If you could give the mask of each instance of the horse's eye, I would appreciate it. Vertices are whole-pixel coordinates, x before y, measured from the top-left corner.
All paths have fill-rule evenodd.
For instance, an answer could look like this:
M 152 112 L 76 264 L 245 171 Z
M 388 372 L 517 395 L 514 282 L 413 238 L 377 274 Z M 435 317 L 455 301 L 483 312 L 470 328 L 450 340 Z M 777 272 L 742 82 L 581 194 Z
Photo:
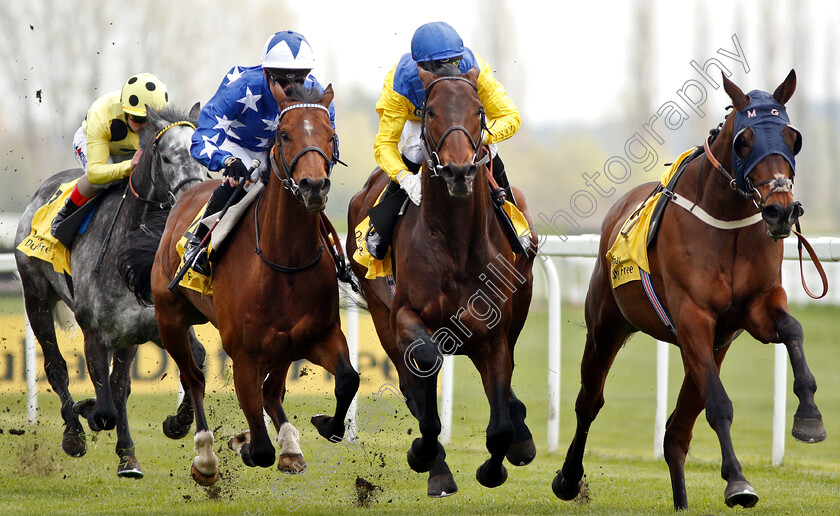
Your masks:
M 433 110 L 432 109 L 428 109 L 427 112 L 428 117 L 430 118 L 434 118 L 435 116 L 435 114 Z
M 279 135 L 281 140 L 287 142 L 289 141 L 289 137 L 286 131 L 281 131 Z
M 164 155 L 162 158 L 162 161 L 167 165 L 171 163 L 171 161 L 169 157 Z

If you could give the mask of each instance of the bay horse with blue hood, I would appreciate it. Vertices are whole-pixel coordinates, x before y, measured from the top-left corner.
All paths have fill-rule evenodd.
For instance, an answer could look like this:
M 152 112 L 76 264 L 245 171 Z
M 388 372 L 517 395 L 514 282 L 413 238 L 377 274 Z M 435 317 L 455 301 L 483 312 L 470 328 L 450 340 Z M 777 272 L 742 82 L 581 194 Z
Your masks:
M 723 498 L 728 506 L 753 507 L 759 496 L 743 474 L 730 435 L 734 409 L 719 378 L 720 367 L 732 341 L 744 330 L 761 343 L 782 342 L 787 348 L 794 375 L 794 391 L 799 399 L 791 433 L 802 442 L 819 442 L 825 438 L 825 429 L 813 396 L 817 386 L 804 357 L 802 326 L 790 313 L 781 280 L 784 241 L 804 211 L 793 195 L 794 157 L 801 147 L 801 135 L 790 123 L 784 106 L 795 92 L 796 80 L 793 70 L 773 94 L 757 90 L 746 94 L 723 74 L 723 86 L 735 110 L 709 137 L 684 168 L 680 180 L 672 180 L 663 192 L 669 198 L 655 238 L 648 248 L 650 272 L 641 271 L 641 281 L 631 281 L 613 288 L 610 277 L 614 270 L 607 254 L 622 233 L 627 218 L 649 194 L 653 184 L 637 186 L 615 204 L 603 221 L 599 254 L 585 302 L 587 337 L 581 365 L 581 388 L 576 401 L 577 428 L 562 467 L 551 484 L 556 496 L 570 501 L 581 491 L 584 449 L 590 426 L 604 404 L 604 384 L 615 356 L 631 334 L 639 331 L 676 345 L 681 351 L 685 375 L 675 408 L 667 422 L 664 440 L 664 456 L 670 472 L 675 509 L 688 508 L 684 466 L 696 418 L 705 409 L 708 423 L 718 436 L 722 455 L 721 476 L 727 482 Z

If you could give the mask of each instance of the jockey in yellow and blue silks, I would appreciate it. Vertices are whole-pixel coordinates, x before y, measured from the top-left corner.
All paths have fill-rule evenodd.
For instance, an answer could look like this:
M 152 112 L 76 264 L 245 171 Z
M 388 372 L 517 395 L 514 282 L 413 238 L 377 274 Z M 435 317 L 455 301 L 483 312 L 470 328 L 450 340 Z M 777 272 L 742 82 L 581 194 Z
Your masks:
M 434 73 L 442 67 L 455 66 L 462 74 L 474 67 L 479 70 L 478 93 L 485 110 L 489 130 L 483 143 L 489 145 L 493 163 L 493 174 L 500 186 L 506 189 L 508 200 L 514 201 L 506 174 L 495 144 L 512 137 L 521 126 L 520 114 L 501 83 L 495 79 L 490 65 L 463 45 L 463 41 L 454 28 L 444 22 L 433 22 L 420 26 L 411 39 L 411 52 L 403 55 L 395 67 L 386 74 L 383 88 L 376 107 L 379 118 L 379 126 L 374 145 L 374 153 L 377 164 L 392 178 L 382 199 L 402 188 L 417 206 L 421 201 L 421 182 L 418 173 L 423 159 L 423 149 L 420 132 L 420 110 L 425 100 L 425 89 L 419 77 L 418 66 Z M 384 258 L 390 244 L 390 235 L 381 233 L 371 228 L 367 237 L 367 248 L 373 257 L 380 260 Z
M 223 181 L 212 194 L 202 219 L 219 212 L 233 195 L 239 182 L 245 180 L 247 185 L 257 180 L 261 172 L 269 170 L 269 152 L 273 144 L 280 116 L 278 105 L 271 91 L 269 81 L 286 90 L 296 83 L 306 89 L 316 89 L 323 93 L 324 89 L 310 72 L 315 64 L 313 51 L 305 37 L 295 31 L 280 31 L 271 35 L 264 44 L 260 65 L 248 67 L 235 66 L 226 75 L 214 96 L 205 104 L 200 113 L 197 129 L 192 138 L 191 155 L 211 171 L 223 170 Z M 188 241 L 185 256 L 187 263 L 200 251 L 198 245 L 209 230 L 205 225 L 199 225 L 194 236 Z M 193 268 L 206 276 L 210 272 L 205 253 L 201 254 Z M 250 163 L 254 158 L 260 161 L 259 167 L 248 177 L 245 163 Z M 332 102 L 329 107 L 330 119 L 334 128 L 335 111 Z
M 86 173 L 77 182 L 66 203 L 57 214 L 52 223 L 51 231 L 54 235 L 59 224 L 97 194 L 112 183 L 129 176 L 139 161 L 139 132 L 146 126 L 146 104 L 158 110 L 169 105 L 168 91 L 162 81 L 153 74 L 143 73 L 130 77 L 120 90 L 107 93 L 93 102 L 73 139 L 75 157 Z

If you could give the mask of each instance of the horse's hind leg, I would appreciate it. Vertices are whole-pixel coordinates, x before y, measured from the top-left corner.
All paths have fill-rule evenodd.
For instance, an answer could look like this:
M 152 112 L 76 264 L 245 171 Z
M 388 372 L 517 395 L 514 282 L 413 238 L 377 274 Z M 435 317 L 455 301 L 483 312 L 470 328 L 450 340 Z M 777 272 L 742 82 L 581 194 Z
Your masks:
M 572 500 L 579 494 L 584 471 L 582 460 L 589 428 L 604 404 L 603 394 L 606 377 L 621 346 L 633 330 L 624 318 L 615 302 L 609 284 L 603 281 L 598 286 L 594 277 L 586 301 L 586 319 L 588 328 L 583 356 L 581 362 L 581 388 L 577 397 L 575 408 L 577 424 L 575 434 L 562 467 L 552 482 L 552 490 L 557 497 L 566 500 Z
M 129 432 L 127 412 L 127 401 L 131 388 L 131 380 L 130 376 L 131 366 L 137 352 L 137 345 L 132 345 L 114 351 L 112 371 L 110 377 L 110 385 L 114 403 L 117 413 L 117 421 L 116 425 L 117 437 L 116 452 L 119 458 L 119 464 L 117 472 L 118 477 L 142 479 L 143 474 L 139 463 L 135 455 L 134 443 Z
M 213 450 L 214 438 L 209 428 L 204 409 L 203 403 L 205 392 L 205 375 L 193 358 L 187 328 L 180 327 L 180 307 L 174 308 L 168 305 L 177 303 L 171 302 L 171 298 L 162 299 L 156 298 L 156 313 L 161 341 L 179 369 L 181 382 L 185 387 L 186 394 L 191 400 L 195 416 L 195 433 L 194 442 L 198 456 L 193 459 L 191 470 L 192 477 L 199 485 L 206 486 L 214 484 L 219 478 L 218 459 Z M 174 314 L 176 322 L 170 321 L 166 314 Z
M 687 509 L 688 505 L 684 471 L 685 460 L 692 436 L 692 431 L 697 418 L 704 408 L 704 399 L 690 375 L 685 375 L 683 383 L 673 412 L 667 421 L 663 447 L 664 457 L 669 468 L 672 486 L 674 506 L 676 510 Z M 730 347 L 727 346 L 715 352 L 715 362 L 719 372 L 723 358 Z
M 350 405 L 358 390 L 360 379 L 358 372 L 353 368 L 349 358 L 349 353 L 345 337 L 337 325 L 332 333 L 323 344 L 315 346 L 307 359 L 323 368 L 335 376 L 335 389 L 336 407 L 334 415 L 331 417 L 321 414 L 312 417 L 311 422 L 317 429 L 320 435 L 336 443 L 343 438 L 345 431 L 345 418 Z
M 513 441 L 506 454 L 507 459 L 513 466 L 524 466 L 530 464 L 536 456 L 536 447 L 531 433 L 525 422 L 527 411 L 525 405 L 515 395 L 511 388 L 510 395 L 510 416 L 514 426 L 514 434 Z
M 21 281 L 23 285 L 25 308 L 32 331 L 42 350 L 46 375 L 53 390 L 59 397 L 61 402 L 61 414 L 65 424 L 61 447 L 69 456 L 80 457 L 86 453 L 86 441 L 85 432 L 77 414 L 73 409 L 74 401 L 69 391 L 69 380 L 66 362 L 58 347 L 53 316 L 56 301 L 55 296 L 50 294 L 49 288 L 45 281 L 37 283 L 31 279 L 31 272 L 21 272 Z
M 163 431 L 166 436 L 171 439 L 180 439 L 184 437 L 188 434 L 194 419 L 194 414 L 191 399 L 187 391 L 188 387 L 182 383 L 184 390 L 184 396 L 177 409 L 176 414 L 168 416 L 163 423 Z M 189 333 L 190 345 L 193 357 L 199 368 L 204 369 L 206 354 L 205 348 L 195 335 L 193 328 L 190 328 Z

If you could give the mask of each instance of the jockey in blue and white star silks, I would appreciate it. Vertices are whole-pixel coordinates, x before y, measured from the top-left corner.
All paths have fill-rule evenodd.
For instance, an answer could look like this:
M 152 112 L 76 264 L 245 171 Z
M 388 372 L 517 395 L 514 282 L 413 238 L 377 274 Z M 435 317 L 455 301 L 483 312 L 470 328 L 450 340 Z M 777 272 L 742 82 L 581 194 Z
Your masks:
M 197 128 L 192 137 L 191 155 L 211 171 L 222 170 L 223 182 L 214 190 L 202 219 L 221 210 L 233 195 L 239 181 L 254 182 L 269 166 L 269 154 L 279 122 L 280 111 L 270 88 L 269 81 L 286 89 L 294 84 L 323 92 L 324 88 L 310 72 L 316 62 L 308 41 L 300 34 L 293 31 L 281 31 L 270 35 L 263 48 L 260 65 L 248 67 L 235 66 L 227 73 L 215 94 L 201 109 Z M 207 226 L 199 225 L 185 252 L 187 264 L 198 250 L 198 245 L 207 233 Z M 204 275 L 209 274 L 205 252 L 193 268 Z M 249 163 L 257 158 L 261 165 L 248 176 L 245 163 Z M 330 119 L 335 129 L 335 111 L 332 102 L 329 107 Z

